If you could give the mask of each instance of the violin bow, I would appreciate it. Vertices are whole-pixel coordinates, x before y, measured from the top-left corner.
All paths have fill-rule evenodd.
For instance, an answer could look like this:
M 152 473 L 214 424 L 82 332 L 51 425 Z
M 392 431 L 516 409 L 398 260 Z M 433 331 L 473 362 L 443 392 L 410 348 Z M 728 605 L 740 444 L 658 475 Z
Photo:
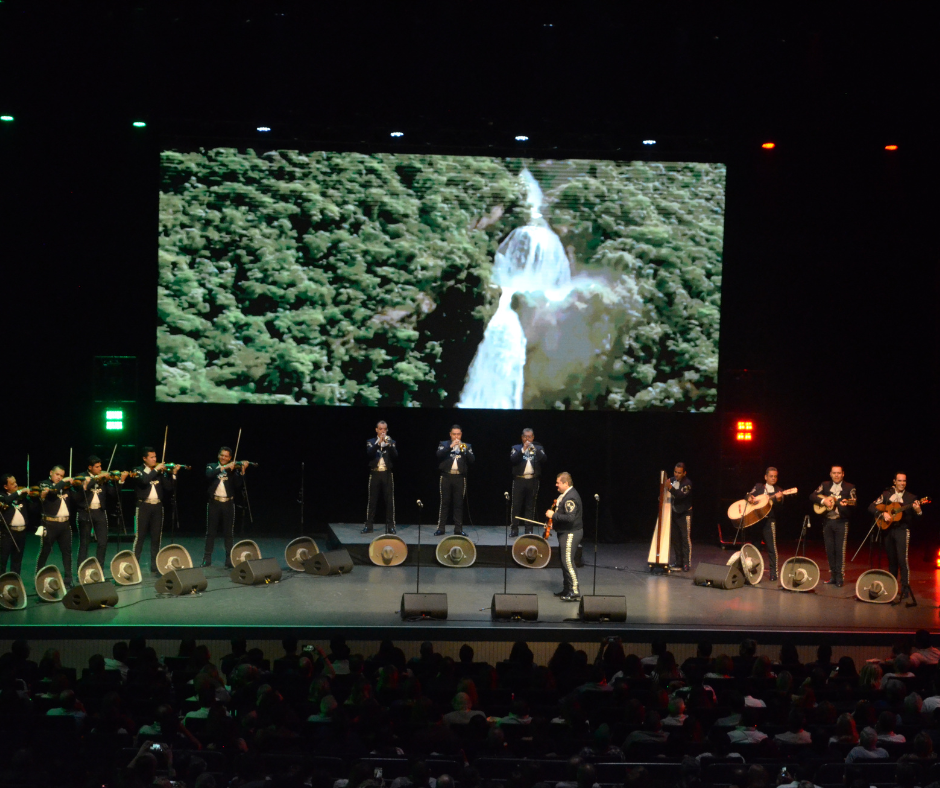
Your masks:
M 69 471 L 68 475 L 70 479 L 72 475 L 72 465 L 73 453 L 73 449 L 74 448 L 70 447 Z
M 118 444 L 116 443 L 114 446 L 107 470 L 110 476 L 111 465 L 112 467 L 114 456 L 115 456 L 116 450 Z
M 237 455 L 240 443 L 240 440 L 242 432 L 242 428 L 239 428 L 239 431 L 236 444 L 235 451 L 232 460 L 233 463 L 237 459 Z
M 161 459 L 161 463 L 165 462 L 165 452 L 167 443 L 168 433 L 168 425 L 166 425 L 165 430 L 165 437 L 163 446 L 163 450 Z

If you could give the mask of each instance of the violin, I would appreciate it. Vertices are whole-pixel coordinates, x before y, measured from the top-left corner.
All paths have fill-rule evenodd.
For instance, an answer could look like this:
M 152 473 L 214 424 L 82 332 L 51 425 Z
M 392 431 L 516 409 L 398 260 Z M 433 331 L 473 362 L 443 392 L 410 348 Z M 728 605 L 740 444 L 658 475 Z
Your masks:
M 175 469 L 184 470 L 190 470 L 192 466 L 183 464 L 169 463 L 164 463 L 166 470 L 171 471 Z
M 552 530 L 553 524 L 553 519 L 551 515 L 547 519 L 543 535 L 543 539 L 548 540 Z M 552 513 L 557 509 L 557 505 L 558 499 L 556 498 L 553 502 L 551 508 Z

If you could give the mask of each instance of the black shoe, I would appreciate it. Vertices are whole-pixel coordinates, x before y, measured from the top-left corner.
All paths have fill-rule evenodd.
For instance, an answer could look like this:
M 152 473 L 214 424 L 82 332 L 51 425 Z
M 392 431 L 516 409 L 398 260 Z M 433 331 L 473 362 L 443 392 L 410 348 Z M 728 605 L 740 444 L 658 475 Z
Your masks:
M 394 535 L 397 533 L 396 528 L 394 525 L 389 527 L 386 530 L 386 534 Z
M 518 529 L 514 529 L 510 530 L 509 535 L 510 537 L 515 538 L 519 536 L 519 534 Z
M 674 564 L 669 564 L 668 568 L 673 569 L 682 569 L 683 565 L 679 563 L 672 563 Z
M 778 581 L 778 575 L 775 573 L 771 573 L 770 576 L 770 582 L 774 582 Z
M 563 590 L 554 592 L 554 596 L 559 597 L 561 597 L 569 593 L 566 589 L 561 589 Z
M 365 526 L 361 529 L 360 533 L 365 534 L 374 532 L 373 531 L 373 527 L 369 526 Z
M 445 531 L 443 528 L 439 528 L 434 532 L 433 536 L 441 536 L 445 535 Z
M 465 532 L 460 528 L 455 528 L 454 533 L 454 535 L 457 535 L 466 536 Z
M 201 565 L 203 568 L 212 566 L 212 560 L 207 558 L 203 560 Z
M 902 591 L 900 595 L 901 600 L 907 599 L 911 597 L 911 590 L 908 586 L 904 586 Z
M 824 581 L 824 584 L 836 584 L 836 580 L 834 577 L 830 577 L 829 579 Z
M 843 588 L 844 583 L 843 579 L 841 577 L 834 582 L 835 587 L 839 588 Z
M 224 565 L 224 569 L 227 570 L 233 570 L 234 566 L 230 563 L 226 562 Z
M 686 564 L 682 566 L 682 571 L 686 572 L 690 572 L 691 570 L 691 566 L 690 564 Z
M 560 600 L 564 602 L 578 602 L 581 598 L 580 594 L 576 594 L 571 592 L 567 592 L 560 597 Z

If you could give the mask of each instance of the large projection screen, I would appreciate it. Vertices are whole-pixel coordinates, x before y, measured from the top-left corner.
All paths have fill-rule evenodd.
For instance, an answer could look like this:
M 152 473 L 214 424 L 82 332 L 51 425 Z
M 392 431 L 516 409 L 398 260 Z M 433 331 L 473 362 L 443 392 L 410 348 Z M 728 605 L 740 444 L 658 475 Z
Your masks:
M 472 156 L 216 148 L 161 153 L 156 399 L 163 402 L 648 411 L 712 411 L 716 406 L 726 168 L 718 163 L 527 159 Z

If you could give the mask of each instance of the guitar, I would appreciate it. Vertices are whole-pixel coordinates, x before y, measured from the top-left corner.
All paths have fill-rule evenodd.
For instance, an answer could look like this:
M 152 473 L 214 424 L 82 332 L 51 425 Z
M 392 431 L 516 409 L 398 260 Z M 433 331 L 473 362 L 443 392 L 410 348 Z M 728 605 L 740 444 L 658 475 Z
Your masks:
M 758 522 L 767 516 L 772 508 L 775 497 L 766 493 L 754 496 L 754 503 L 749 502 L 746 498 L 735 502 L 728 508 L 728 517 L 742 527 L 748 527 Z M 799 492 L 796 487 L 781 491 L 785 495 L 791 495 Z
M 898 515 L 904 511 L 912 508 L 915 503 L 922 506 L 932 502 L 928 496 L 906 505 L 894 502 L 889 502 L 876 505 L 876 508 L 879 512 L 876 522 L 879 528 L 883 530 L 889 528 L 893 523 L 898 521 Z M 884 513 L 890 514 L 892 518 L 891 522 L 884 521 Z
M 858 503 L 856 499 L 843 499 L 841 500 L 834 500 L 833 506 L 828 506 L 822 502 L 814 503 L 813 507 L 815 514 L 825 514 L 826 512 L 830 512 L 837 506 L 854 506 Z

